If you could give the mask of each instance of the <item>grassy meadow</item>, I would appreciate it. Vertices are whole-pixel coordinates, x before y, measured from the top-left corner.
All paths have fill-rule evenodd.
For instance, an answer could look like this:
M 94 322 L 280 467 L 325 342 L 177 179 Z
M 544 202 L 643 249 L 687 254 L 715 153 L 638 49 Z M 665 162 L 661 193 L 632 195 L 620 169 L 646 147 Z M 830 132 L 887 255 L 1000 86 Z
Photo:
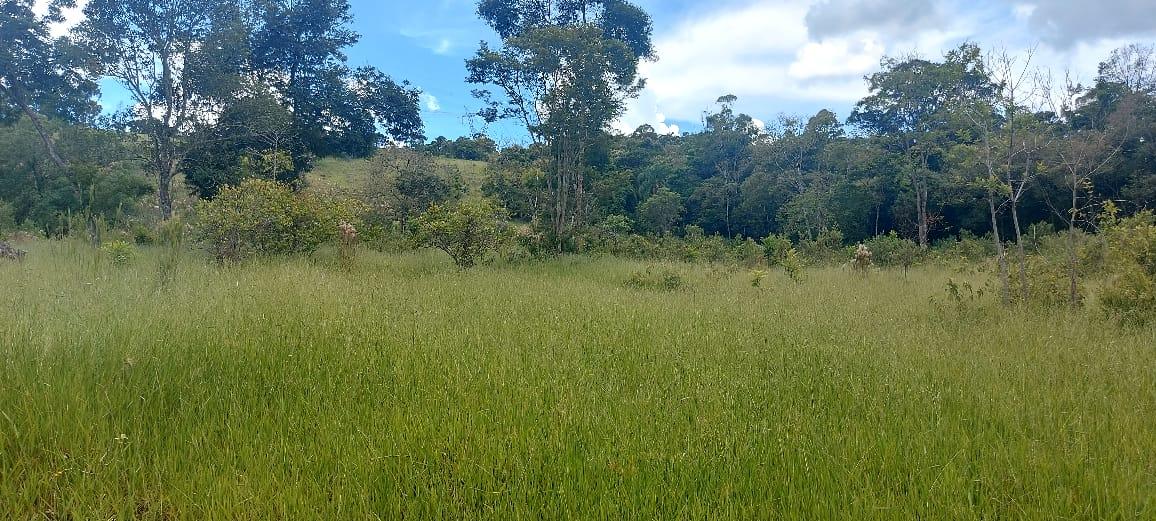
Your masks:
M 25 263 L 0 262 L 0 519 L 1156 519 L 1156 329 L 1123 328 L 1089 311 L 1003 310 L 990 295 L 955 300 L 945 290 L 949 280 L 980 287 L 986 275 L 935 267 L 858 276 L 839 269 L 812 269 L 800 284 L 775 271 L 755 287 L 747 270 L 673 264 L 686 286 L 667 292 L 624 285 L 646 263 L 573 257 L 525 265 L 493 265 L 461 273 L 437 253 L 385 256 L 363 251 L 352 267 L 341 268 L 329 259 L 279 259 L 225 268 L 188 255 L 171 278 L 162 276 L 161 253 L 149 250 L 120 267 L 75 242 L 35 242 Z
M 347 190 L 361 188 L 372 175 L 372 160 L 336 158 L 319 158 L 308 176 L 309 183 L 316 188 Z M 438 157 L 434 159 L 442 166 L 453 168 L 457 170 L 466 189 L 474 193 L 479 193 L 486 177 L 487 162 Z

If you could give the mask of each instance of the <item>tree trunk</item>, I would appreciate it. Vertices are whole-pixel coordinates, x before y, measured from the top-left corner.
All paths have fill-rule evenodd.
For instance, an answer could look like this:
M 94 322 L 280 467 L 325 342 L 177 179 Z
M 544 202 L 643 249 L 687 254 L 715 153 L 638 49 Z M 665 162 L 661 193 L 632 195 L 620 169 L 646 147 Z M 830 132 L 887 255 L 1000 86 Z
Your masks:
M 1006 306 L 1010 304 L 1010 293 L 1009 272 L 1005 249 L 999 232 L 997 208 L 995 202 L 995 194 L 989 191 L 987 199 L 988 199 L 991 220 L 993 240 L 995 244 L 996 248 L 1000 272 L 1001 292 L 1001 301 Z
M 172 176 L 169 170 L 164 170 L 158 177 L 158 203 L 161 215 L 163 221 L 167 221 L 171 219 L 173 215 L 173 203 L 171 191 L 171 186 Z
M 54 140 L 45 127 L 38 114 L 34 111 L 27 104 L 22 104 L 22 109 L 32 123 L 41 139 L 50 158 L 57 167 L 67 170 L 69 166 L 67 162 L 60 156 L 56 148 Z
M 1078 195 L 1079 179 L 1073 171 L 1071 182 L 1071 197 L 1072 205 L 1069 220 L 1068 255 L 1069 267 L 1069 289 L 1070 305 L 1073 309 L 1077 307 L 1079 303 L 1078 286 L 1078 260 L 1076 239 L 1077 235 L 1076 228 L 1076 221 L 1078 213 Z
M 156 164 L 158 187 L 157 185 L 158 205 L 162 220 L 167 221 L 173 217 L 173 209 L 172 182 L 179 168 L 179 161 L 175 156 L 175 152 L 169 145 L 170 150 L 166 151 L 157 159 Z
M 921 248 L 925 249 L 929 249 L 929 218 L 927 208 L 927 191 L 925 186 L 920 185 L 916 187 L 917 209 L 918 238 Z
M 1023 242 L 1022 230 L 1018 215 L 1018 198 L 1013 198 L 1011 202 L 1011 211 L 1016 239 L 1016 244 L 1018 259 L 1017 258 L 1020 281 L 1021 299 L 1026 301 L 1030 296 L 1030 289 L 1027 272 L 1026 261 L 1026 254 Z

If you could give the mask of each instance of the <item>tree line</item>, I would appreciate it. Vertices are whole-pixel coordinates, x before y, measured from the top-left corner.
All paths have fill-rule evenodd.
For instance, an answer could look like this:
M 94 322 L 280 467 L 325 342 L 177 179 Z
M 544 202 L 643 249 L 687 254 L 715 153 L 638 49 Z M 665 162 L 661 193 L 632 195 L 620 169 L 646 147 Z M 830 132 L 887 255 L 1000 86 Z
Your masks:
M 0 30 L 8 44 L 0 52 L 0 115 L 10 127 L 5 133 L 3 184 L 0 194 L 18 220 L 46 220 L 43 213 L 88 207 L 84 192 L 94 186 L 83 179 L 86 169 L 106 173 L 134 169 L 151 177 L 159 215 L 166 220 L 174 214 L 173 180 L 181 174 L 197 197 L 212 198 L 220 189 L 252 176 L 294 184 L 318 156 L 366 157 L 385 144 L 417 144 L 424 141 L 417 89 L 372 67 L 349 67 L 345 51 L 360 38 L 351 28 L 350 5 L 344 0 L 239 0 L 231 2 L 208 0 L 91 0 L 83 6 L 83 20 L 61 37 L 52 33 L 64 20 L 64 9 L 77 8 L 74 0 L 53 0 L 45 15 L 36 14 L 33 0 L 6 0 L 0 8 Z M 100 78 L 115 81 L 130 100 L 129 106 L 117 114 L 100 114 L 95 98 Z M 48 161 L 24 148 L 33 130 Z
M 1004 261 L 1006 244 L 1018 250 L 1022 268 L 1024 236 L 1036 222 L 1076 232 L 1093 230 L 1105 209 L 1126 215 L 1151 207 L 1156 198 L 1156 59 L 1152 45 L 1128 45 L 1106 56 L 1092 84 L 1080 85 L 1036 69 L 1030 54 L 989 53 L 968 42 L 936 58 L 910 56 L 885 58 L 880 71 L 865 78 L 870 91 L 844 120 L 827 109 L 809 117 L 781 116 L 765 128 L 735 109 L 737 98 L 724 94 L 699 131 L 671 137 L 644 125 L 626 136 L 609 130 L 645 85 L 638 64 L 657 59 L 649 14 L 626 0 L 479 0 L 476 13 L 498 36 L 496 43 L 483 42 L 464 68 L 485 121 L 511 120 L 523 126 L 531 143 L 501 148 L 483 134 L 425 142 L 416 89 L 371 67 L 348 67 L 344 50 L 358 41 L 348 3 L 342 0 L 246 0 L 225 3 L 206 0 L 92 0 L 84 6 L 84 21 L 59 38 L 50 31 L 73 1 L 57 0 L 45 15 L 36 15 L 30 0 L 13 0 L 3 4 L 3 33 L 14 44 L 0 51 L 3 120 L 0 195 L 12 220 L 46 225 L 63 210 L 100 208 L 108 214 L 144 192 L 155 191 L 157 212 L 166 220 L 173 212 L 172 180 L 180 174 L 197 197 L 207 199 L 247 178 L 264 178 L 299 187 L 314 158 L 326 156 L 369 157 L 384 147 L 402 146 L 436 156 L 490 161 L 484 193 L 502 204 L 512 218 L 532 223 L 557 252 L 575 248 L 591 230 L 610 228 L 659 235 L 684 233 L 687 225 L 726 238 L 782 236 L 798 242 L 837 232 L 844 242 L 856 242 L 894 232 L 928 249 L 935 241 L 965 233 L 988 236 Z M 132 107 L 118 114 L 100 115 L 94 101 L 99 77 L 115 79 L 132 99 Z

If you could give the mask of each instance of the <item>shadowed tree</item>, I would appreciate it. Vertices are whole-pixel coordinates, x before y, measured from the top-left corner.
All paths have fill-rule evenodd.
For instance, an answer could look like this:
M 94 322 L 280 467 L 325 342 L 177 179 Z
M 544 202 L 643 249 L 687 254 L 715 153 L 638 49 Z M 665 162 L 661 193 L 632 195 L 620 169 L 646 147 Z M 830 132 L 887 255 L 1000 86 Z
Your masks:
M 368 157 L 379 147 L 390 142 L 417 144 L 424 140 L 419 104 L 420 92 L 405 82 L 399 83 L 374 67 L 349 68 L 344 50 L 358 42 L 360 36 L 349 27 L 353 20 L 348 2 L 344 0 L 252 0 L 248 23 L 252 28 L 251 44 L 254 70 L 262 83 L 280 98 L 293 116 L 293 126 L 306 147 L 318 156 L 338 155 Z
M 45 118 L 50 117 L 72 122 L 82 121 L 95 114 L 98 108 L 93 99 L 97 91 L 96 85 L 85 72 L 85 56 L 68 38 L 53 38 L 49 25 L 63 21 L 62 8 L 74 6 L 72 1 L 58 1 L 50 4 L 47 14 L 42 17 L 33 13 L 33 0 L 5 0 L 0 5 L 0 41 L 5 42 L 0 48 L 0 122 L 10 124 L 26 116 L 34 126 L 50 159 L 61 169 L 68 169 L 68 162 L 60 153 L 51 129 L 45 124 Z
M 173 213 L 172 182 L 179 172 L 197 130 L 209 125 L 216 105 L 236 90 L 244 56 L 237 50 L 244 48 L 237 6 L 208 0 L 90 0 L 84 9 L 85 20 L 73 31 L 77 38 L 95 57 L 101 74 L 116 79 L 126 89 L 134 104 L 130 115 L 132 127 L 147 138 L 149 171 L 157 180 L 158 205 L 163 219 L 169 219 Z

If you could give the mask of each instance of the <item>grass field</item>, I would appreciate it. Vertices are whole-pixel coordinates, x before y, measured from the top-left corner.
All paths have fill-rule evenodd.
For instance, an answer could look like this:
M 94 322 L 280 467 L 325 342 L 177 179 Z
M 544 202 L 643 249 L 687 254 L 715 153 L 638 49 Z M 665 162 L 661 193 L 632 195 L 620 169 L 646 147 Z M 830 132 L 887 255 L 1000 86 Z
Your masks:
M 531 265 L 485 267 L 461 274 L 437 254 L 385 256 L 364 252 L 348 271 L 303 258 L 220 268 L 189 256 L 170 284 L 158 282 L 158 255 L 149 251 L 126 266 L 111 266 L 77 244 L 40 242 L 24 264 L 0 263 L 0 519 L 1156 519 L 1156 329 L 1122 329 L 1090 312 L 1003 311 L 987 297 L 960 306 L 944 292 L 948 280 L 977 282 L 976 276 L 935 268 L 860 277 L 835 269 L 811 271 L 800 285 L 777 273 L 753 288 L 748 272 L 676 264 L 687 286 L 671 292 L 627 288 L 623 282 L 646 264 L 612 259 L 565 258 Z
M 362 159 L 320 158 L 316 162 L 312 170 L 306 175 L 306 179 L 313 185 L 324 188 L 350 189 L 359 188 L 370 175 L 370 161 Z M 481 161 L 472 161 L 437 157 L 436 161 L 443 165 L 454 167 L 461 173 L 462 181 L 469 190 L 474 193 L 480 193 L 482 184 L 485 180 L 485 169 L 488 163 Z

